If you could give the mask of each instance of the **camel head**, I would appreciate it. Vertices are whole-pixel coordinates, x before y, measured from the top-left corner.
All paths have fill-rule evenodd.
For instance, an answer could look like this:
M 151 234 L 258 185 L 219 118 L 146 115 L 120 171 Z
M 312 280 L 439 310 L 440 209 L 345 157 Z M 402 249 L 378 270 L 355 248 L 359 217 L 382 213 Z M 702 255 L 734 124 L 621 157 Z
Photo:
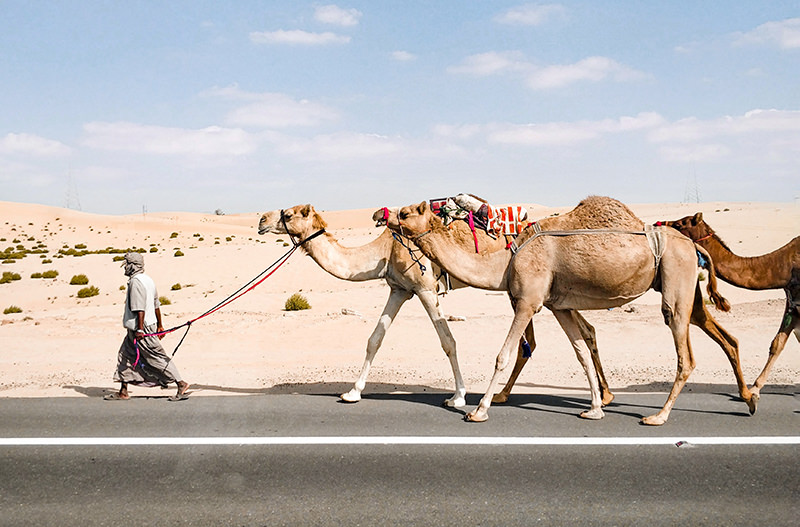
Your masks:
M 298 205 L 288 209 L 270 211 L 264 214 L 259 223 L 259 234 L 273 233 L 278 234 L 286 234 L 300 238 L 306 238 L 315 232 L 326 228 L 327 224 L 309 203 L 304 205 Z
M 714 232 L 708 224 L 704 222 L 702 212 L 699 212 L 692 216 L 687 216 L 678 220 L 664 222 L 667 226 L 672 227 L 691 239 L 695 241 L 701 240 L 710 237 Z
M 397 223 L 394 227 L 390 222 L 389 228 L 395 231 L 408 236 L 418 236 L 435 228 L 443 225 L 441 219 L 433 213 L 427 201 L 421 203 L 400 208 L 397 214 Z
M 376 210 L 372 217 L 376 224 L 376 227 L 386 226 L 390 228 L 398 228 L 398 217 L 399 207 L 387 208 L 389 207 L 383 207 L 383 208 Z

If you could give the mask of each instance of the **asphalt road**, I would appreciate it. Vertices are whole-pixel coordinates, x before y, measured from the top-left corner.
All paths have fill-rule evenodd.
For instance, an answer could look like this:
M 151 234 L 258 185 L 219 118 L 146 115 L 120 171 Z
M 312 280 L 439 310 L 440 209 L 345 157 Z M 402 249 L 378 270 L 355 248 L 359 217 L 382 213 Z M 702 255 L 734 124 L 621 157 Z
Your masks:
M 667 424 L 653 429 L 637 422 L 660 407 L 667 394 L 620 394 L 601 421 L 583 421 L 576 416 L 587 404 L 587 396 L 515 395 L 507 405 L 492 407 L 488 423 L 463 423 L 463 411 L 439 407 L 445 394 L 368 395 L 357 405 L 341 404 L 334 395 L 264 395 L 245 397 L 190 397 L 187 401 L 169 402 L 165 396 L 110 403 L 96 398 L 0 399 L 0 525 L 266 525 L 707 525 L 797 525 L 800 517 L 800 397 L 764 393 L 757 415 L 750 417 L 744 404 L 728 394 L 683 392 Z M 471 409 L 479 396 L 469 397 Z

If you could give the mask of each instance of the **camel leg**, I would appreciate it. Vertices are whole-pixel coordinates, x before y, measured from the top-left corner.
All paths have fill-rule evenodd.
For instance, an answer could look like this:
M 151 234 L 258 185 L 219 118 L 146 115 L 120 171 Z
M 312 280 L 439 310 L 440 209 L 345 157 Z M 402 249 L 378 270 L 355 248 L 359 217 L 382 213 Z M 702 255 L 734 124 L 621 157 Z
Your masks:
M 611 391 L 605 377 L 599 355 L 599 350 L 597 345 L 595 328 L 577 311 L 571 311 L 583 339 L 591 352 L 592 361 L 596 370 L 602 398 L 602 403 L 604 406 L 610 403 L 615 397 Z M 520 341 L 517 358 L 509 379 L 502 391 L 497 394 L 493 397 L 493 403 L 506 403 L 512 388 L 526 363 L 528 358 L 523 356 L 523 349 Z M 535 339 L 533 329 L 533 325 L 530 323 L 525 332 L 526 338 L 532 351 L 536 348 Z
M 689 338 L 689 321 L 692 313 L 684 313 L 680 309 L 676 311 L 670 305 L 677 305 L 666 298 L 662 298 L 662 313 L 672 333 L 677 355 L 677 374 L 668 398 L 662 409 L 656 414 L 642 418 L 641 423 L 647 425 L 661 425 L 666 422 L 676 399 L 694 368 L 695 364 Z M 687 305 L 687 310 L 692 308 Z
M 514 310 L 515 312 L 513 321 L 503 345 L 497 357 L 494 372 L 486 392 L 482 398 L 477 408 L 465 416 L 466 421 L 481 422 L 488 420 L 488 410 L 491 404 L 493 396 L 499 383 L 501 377 L 508 366 L 509 361 L 512 350 L 519 345 L 520 339 L 526 327 L 530 322 L 535 311 L 529 304 L 517 302 Z
M 506 403 L 512 389 L 529 358 L 524 356 L 524 350 L 521 339 L 518 348 L 518 352 L 515 364 L 511 374 L 504 388 L 493 397 L 492 403 Z M 535 349 L 536 343 L 532 323 L 529 323 L 525 330 L 525 335 L 530 348 L 531 352 Z
M 453 396 L 445 401 L 444 405 L 450 407 L 462 407 L 466 405 L 466 389 L 458 363 L 456 349 L 456 343 L 452 334 L 439 306 L 436 293 L 428 290 L 416 292 L 418 296 L 429 316 L 439 337 L 443 349 L 449 360 L 453 372 L 455 383 L 455 392 Z
M 365 360 L 359 377 L 350 391 L 339 396 L 343 401 L 355 403 L 361 400 L 361 394 L 366 384 L 366 380 L 371 367 L 372 362 L 390 325 L 404 303 L 414 295 L 410 292 L 405 290 L 393 289 L 392 290 L 383 311 L 373 332 L 368 340 Z
M 589 382 L 592 402 L 590 410 L 582 412 L 580 416 L 587 419 L 601 419 L 604 415 L 600 393 L 598 376 L 591 358 L 591 353 L 580 330 L 580 328 L 574 316 L 575 311 L 554 310 L 553 313 L 572 344 L 579 361 L 583 367 L 586 375 Z
M 694 300 L 690 322 L 704 332 L 722 348 L 730 362 L 736 379 L 740 395 L 748 406 L 751 416 L 756 411 L 758 399 L 748 388 L 744 379 L 740 362 L 737 339 L 731 335 L 719 325 L 705 306 L 699 284 L 696 287 Z
M 753 395 L 758 398 L 761 389 L 765 383 L 774 364 L 784 347 L 792 331 L 800 342 L 800 312 L 797 308 L 793 308 L 787 296 L 787 304 L 782 321 L 781 328 L 771 343 L 768 360 L 764 368 L 757 378 L 752 388 Z
M 602 403 L 604 406 L 612 402 L 615 396 L 610 390 L 608 383 L 605 377 L 599 354 L 599 349 L 597 344 L 595 328 L 577 311 L 571 311 L 573 318 L 578 326 L 582 337 L 591 352 L 591 356 L 597 375 L 602 398 Z

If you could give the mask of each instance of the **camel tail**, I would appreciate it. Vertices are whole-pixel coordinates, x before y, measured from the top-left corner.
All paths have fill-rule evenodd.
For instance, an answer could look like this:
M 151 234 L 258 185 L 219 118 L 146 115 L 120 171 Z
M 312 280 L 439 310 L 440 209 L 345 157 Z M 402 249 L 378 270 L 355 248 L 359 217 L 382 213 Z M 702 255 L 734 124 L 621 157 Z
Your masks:
M 713 261 L 707 251 L 695 243 L 695 248 L 705 261 L 705 265 L 701 265 L 708 270 L 708 280 L 707 291 L 711 300 L 717 309 L 724 312 L 729 312 L 731 308 L 730 302 L 719 293 L 717 287 L 717 279 Z

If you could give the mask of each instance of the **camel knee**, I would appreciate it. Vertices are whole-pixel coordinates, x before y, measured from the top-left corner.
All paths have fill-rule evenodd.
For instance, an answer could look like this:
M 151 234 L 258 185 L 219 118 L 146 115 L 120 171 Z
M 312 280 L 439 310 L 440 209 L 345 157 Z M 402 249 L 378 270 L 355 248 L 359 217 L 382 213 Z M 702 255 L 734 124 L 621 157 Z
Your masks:
M 666 304 L 662 304 L 661 310 L 664 321 L 667 326 L 669 326 L 672 324 L 675 315 L 673 310 L 670 306 Z
M 496 371 L 503 371 L 507 368 L 510 363 L 510 353 L 501 352 L 498 356 L 495 363 L 495 367 Z
M 378 334 L 374 333 L 369 337 L 367 344 L 367 355 L 374 355 L 380 347 L 385 333 Z

